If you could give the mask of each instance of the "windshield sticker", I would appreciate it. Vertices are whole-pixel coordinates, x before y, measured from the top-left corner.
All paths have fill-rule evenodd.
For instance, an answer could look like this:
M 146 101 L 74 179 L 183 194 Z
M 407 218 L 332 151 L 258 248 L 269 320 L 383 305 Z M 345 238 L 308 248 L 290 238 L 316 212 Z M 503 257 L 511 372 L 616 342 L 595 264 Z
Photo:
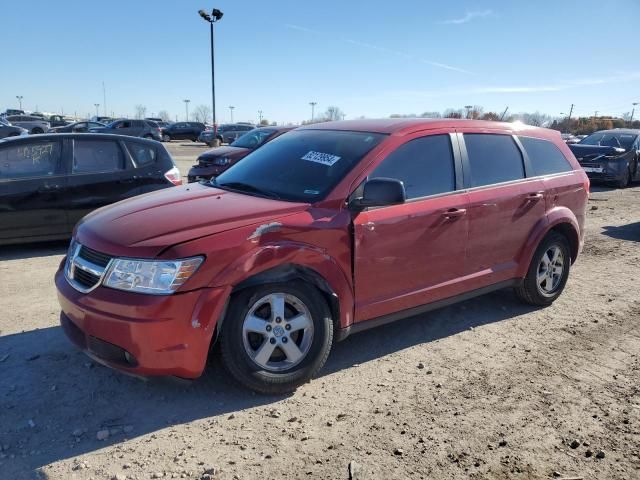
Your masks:
M 302 157 L 300 157 L 304 160 L 310 161 L 328 166 L 333 166 L 341 157 L 330 154 L 313 151 L 310 151 Z
M 304 194 L 315 195 L 319 195 L 320 192 L 316 190 L 312 190 L 309 189 L 305 190 L 304 189 Z

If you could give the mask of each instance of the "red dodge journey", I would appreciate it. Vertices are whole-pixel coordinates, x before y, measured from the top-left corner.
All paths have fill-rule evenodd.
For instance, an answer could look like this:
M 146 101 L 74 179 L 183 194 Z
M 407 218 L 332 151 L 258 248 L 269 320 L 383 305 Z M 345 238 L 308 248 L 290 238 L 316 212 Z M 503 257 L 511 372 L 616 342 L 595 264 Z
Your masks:
M 190 184 L 143 195 L 97 210 L 78 222 L 67 256 L 56 275 L 62 326 L 73 343 L 99 362 L 140 376 L 168 375 L 194 379 L 203 373 L 212 344 L 219 342 L 225 367 L 240 383 L 259 392 L 276 393 L 291 391 L 314 376 L 324 364 L 334 343 L 353 333 L 505 287 L 512 287 L 520 298 L 531 305 L 548 306 L 561 294 L 583 242 L 585 211 L 590 181 L 556 131 L 513 124 L 467 120 L 393 119 L 331 122 L 294 129 L 260 148 L 209 183 Z

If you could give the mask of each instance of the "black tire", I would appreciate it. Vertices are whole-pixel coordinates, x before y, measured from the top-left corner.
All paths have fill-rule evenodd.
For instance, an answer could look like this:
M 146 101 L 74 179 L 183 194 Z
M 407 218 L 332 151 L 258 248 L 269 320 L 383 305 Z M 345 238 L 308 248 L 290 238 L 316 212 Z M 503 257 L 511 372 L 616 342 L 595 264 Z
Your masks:
M 33 128 L 31 133 L 34 134 L 40 134 L 44 133 L 44 130 L 38 127 L 34 127 L 36 128 Z
M 223 364 L 230 374 L 242 385 L 252 390 L 266 394 L 281 394 L 290 392 L 311 379 L 324 365 L 331 350 L 333 339 L 333 324 L 328 306 L 321 294 L 314 287 L 302 282 L 290 282 L 264 285 L 244 290 L 234 295 L 225 318 L 220 336 L 220 342 Z M 246 350 L 243 337 L 243 323 L 246 315 L 259 300 L 273 293 L 280 293 L 293 295 L 303 303 L 309 311 L 313 325 L 313 335 L 308 352 L 298 364 L 281 372 L 269 371 L 254 362 Z
M 528 304 L 536 306 L 547 306 L 553 303 L 561 294 L 565 286 L 569 276 L 571 261 L 571 254 L 568 240 L 565 236 L 552 230 L 540 243 L 533 256 L 526 276 L 521 284 L 514 289 L 520 300 Z M 538 276 L 543 257 L 554 247 L 558 247 L 562 253 L 563 259 L 563 270 L 557 286 L 547 293 L 544 293 L 542 288 L 538 284 Z
M 11 133 L 7 136 L 10 137 L 19 136 L 19 134 L 14 132 L 12 133 Z
M 153 136 L 149 134 L 147 134 L 143 136 L 143 138 L 148 139 L 153 139 Z
M 166 142 L 171 142 L 172 139 L 170 135 L 168 134 L 164 134 L 163 137 L 163 141 Z
M 631 174 L 630 167 L 628 167 L 625 171 L 622 178 L 616 182 L 616 186 L 619 188 L 625 188 L 630 185 L 631 178 Z

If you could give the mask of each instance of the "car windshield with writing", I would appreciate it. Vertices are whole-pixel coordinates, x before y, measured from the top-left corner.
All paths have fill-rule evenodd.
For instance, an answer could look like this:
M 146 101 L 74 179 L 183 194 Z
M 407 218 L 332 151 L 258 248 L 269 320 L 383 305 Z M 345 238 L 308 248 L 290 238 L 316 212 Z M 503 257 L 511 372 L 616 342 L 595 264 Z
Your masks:
M 241 161 L 212 181 L 213 186 L 239 191 L 252 195 L 261 195 L 290 201 L 315 202 L 323 199 L 348 172 L 371 150 L 386 136 L 376 133 L 322 130 L 301 130 L 291 132 L 268 143 L 250 154 Z

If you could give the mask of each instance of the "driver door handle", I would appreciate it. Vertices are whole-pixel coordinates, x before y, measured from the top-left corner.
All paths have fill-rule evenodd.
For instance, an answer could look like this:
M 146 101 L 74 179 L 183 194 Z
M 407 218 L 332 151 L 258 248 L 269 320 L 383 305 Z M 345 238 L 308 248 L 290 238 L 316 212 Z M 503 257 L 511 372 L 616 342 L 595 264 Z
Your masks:
M 527 195 L 527 200 L 530 201 L 536 201 L 542 199 L 544 195 L 544 192 L 540 191 L 532 193 L 531 193 Z
M 442 216 L 446 219 L 454 219 L 459 218 L 466 215 L 467 211 L 466 209 L 460 208 L 451 208 L 442 213 Z

